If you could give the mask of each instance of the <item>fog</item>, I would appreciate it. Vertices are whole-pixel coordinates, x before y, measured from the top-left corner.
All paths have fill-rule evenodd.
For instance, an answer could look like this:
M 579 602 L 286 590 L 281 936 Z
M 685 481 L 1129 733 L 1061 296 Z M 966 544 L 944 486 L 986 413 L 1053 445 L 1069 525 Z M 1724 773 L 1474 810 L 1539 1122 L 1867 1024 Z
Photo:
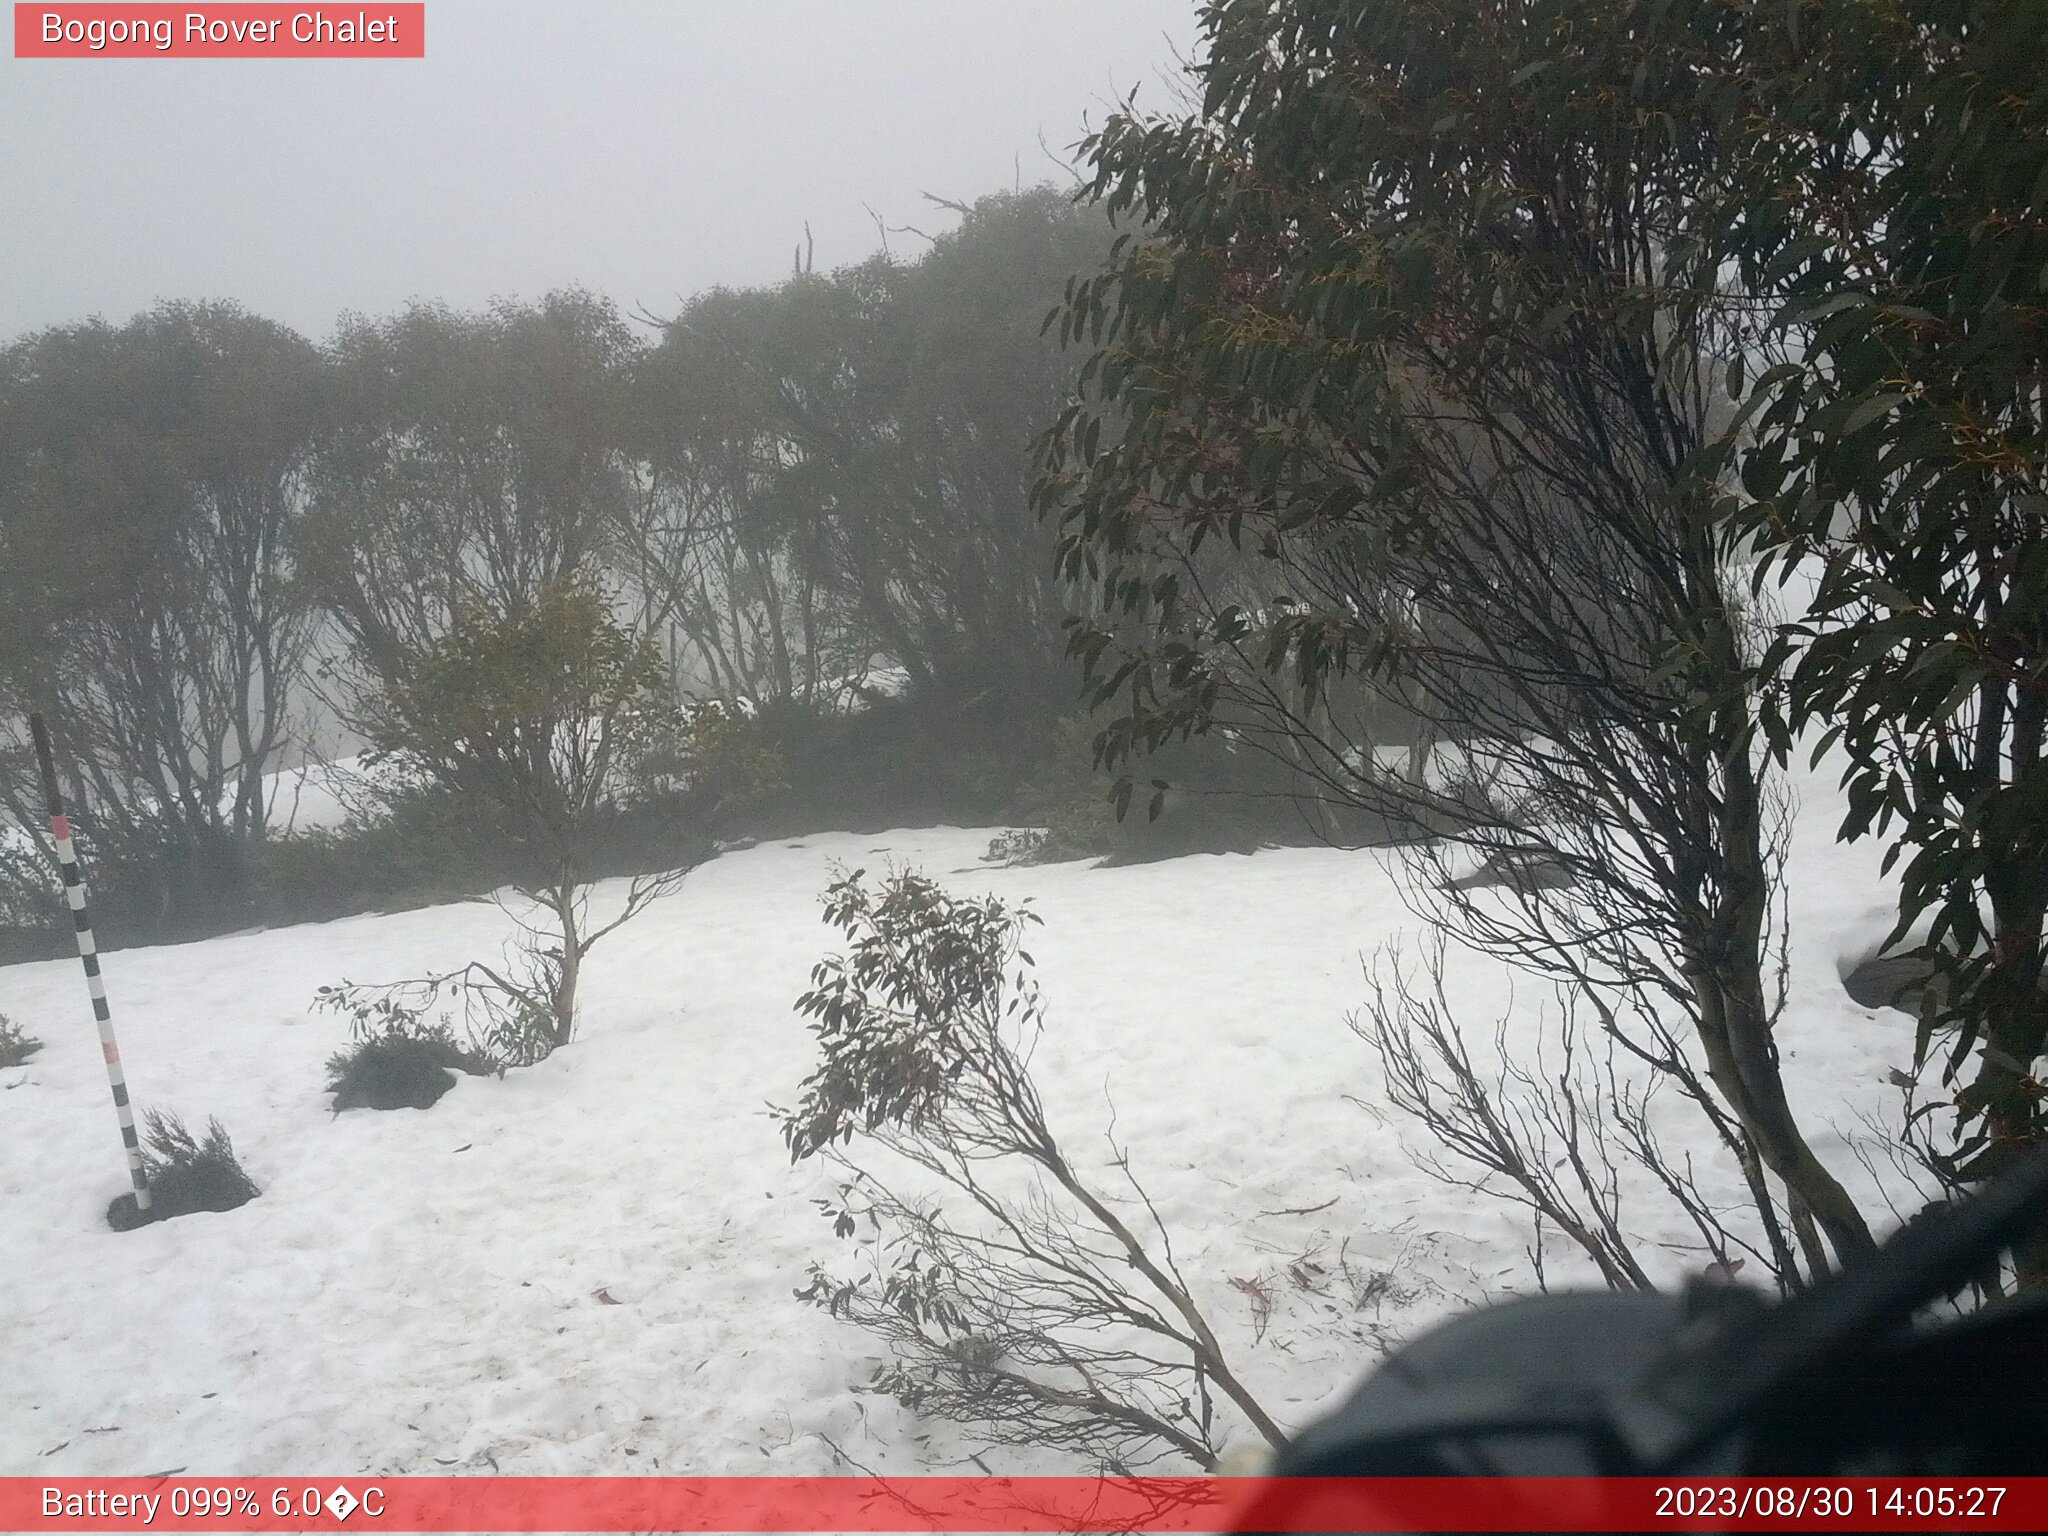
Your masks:
M 0 199 L 8 232 L 0 337 L 98 314 L 117 321 L 163 298 L 229 298 L 319 338 L 344 311 L 386 312 L 417 296 L 464 305 L 581 284 L 634 313 L 668 314 L 694 290 L 771 281 L 787 273 L 807 230 L 820 269 L 863 257 L 887 238 L 909 251 L 953 219 L 924 195 L 953 200 L 1060 176 L 1074 143 L 1130 90 L 1163 104 L 1168 74 L 1194 41 L 1195 0 L 745 0 L 673 4 L 647 0 L 430 0 L 425 60 L 0 60 Z

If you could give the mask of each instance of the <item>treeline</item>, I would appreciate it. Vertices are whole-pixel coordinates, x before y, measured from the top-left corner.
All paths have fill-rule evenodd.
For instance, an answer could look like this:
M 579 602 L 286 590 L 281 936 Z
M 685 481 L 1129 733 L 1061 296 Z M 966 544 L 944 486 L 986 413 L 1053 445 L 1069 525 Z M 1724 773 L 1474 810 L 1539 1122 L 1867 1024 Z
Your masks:
M 778 287 L 700 295 L 648 340 L 608 302 L 578 291 L 466 313 L 424 302 L 387 318 L 348 317 L 325 347 L 231 304 L 166 304 L 121 326 L 95 321 L 31 334 L 0 353 L 0 798 L 13 833 L 1 854 L 6 922 L 36 926 L 49 884 L 25 714 L 47 713 L 115 936 L 171 936 L 343 906 L 382 885 L 459 886 L 507 876 L 447 797 L 422 790 L 408 826 L 348 849 L 322 838 L 278 846 L 265 780 L 304 747 L 313 721 L 354 729 L 466 611 L 514 622 L 577 583 L 601 592 L 628 630 L 657 644 L 674 701 L 721 700 L 769 767 L 690 834 L 992 815 L 1015 806 L 1075 704 L 1050 534 L 1029 507 L 1034 444 L 1071 388 L 1075 361 L 1043 327 L 1070 274 L 1101 262 L 1111 241 L 1106 218 L 1041 189 L 983 200 L 917 260 L 877 258 L 827 275 L 801 268 Z M 643 861 L 685 850 L 639 847 Z

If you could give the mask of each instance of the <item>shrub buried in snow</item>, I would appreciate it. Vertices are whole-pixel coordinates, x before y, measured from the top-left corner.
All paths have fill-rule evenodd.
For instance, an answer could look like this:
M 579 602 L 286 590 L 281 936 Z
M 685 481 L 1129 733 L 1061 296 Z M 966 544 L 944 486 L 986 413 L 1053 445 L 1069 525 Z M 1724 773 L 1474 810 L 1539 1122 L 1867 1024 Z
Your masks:
M 13 1067 L 22 1065 L 42 1047 L 43 1042 L 25 1031 L 11 1019 L 0 1014 L 0 1067 Z
M 472 1075 L 503 1071 L 506 1064 L 483 1045 L 459 1042 L 446 1022 L 432 1023 L 388 993 L 343 986 L 319 989 L 317 1007 L 351 1014 L 351 1046 L 328 1059 L 328 1083 L 336 1112 L 361 1107 L 383 1110 L 430 1107 L 454 1085 L 456 1070 Z
M 152 1201 L 147 1211 L 138 1212 L 135 1196 L 126 1193 L 109 1203 L 107 1223 L 118 1232 L 193 1212 L 232 1210 L 258 1197 L 260 1190 L 239 1163 L 227 1133 L 218 1119 L 209 1120 L 205 1141 L 197 1140 L 177 1115 L 151 1110 L 144 1115 L 145 1133 L 144 1173 Z

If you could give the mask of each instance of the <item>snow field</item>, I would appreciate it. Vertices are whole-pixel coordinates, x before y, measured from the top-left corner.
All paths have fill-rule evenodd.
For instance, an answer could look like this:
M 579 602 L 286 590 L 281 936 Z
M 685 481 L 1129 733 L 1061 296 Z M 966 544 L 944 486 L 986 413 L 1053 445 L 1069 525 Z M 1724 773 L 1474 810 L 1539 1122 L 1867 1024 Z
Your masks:
M 792 1004 L 835 941 L 817 902 L 835 867 L 919 867 L 959 893 L 1031 899 L 1046 924 L 1029 935 L 1048 1016 L 1032 1070 L 1068 1153 L 1104 1173 L 1111 1122 L 1242 1372 L 1281 1417 L 1300 1424 L 1344 1392 L 1373 1361 L 1378 1331 L 1407 1334 L 1442 1312 L 1529 1284 L 1522 1230 L 1507 1207 L 1421 1176 L 1402 1149 L 1412 1131 L 1378 1105 L 1375 1063 L 1344 1021 L 1365 995 L 1359 958 L 1414 927 L 1381 855 L 1309 848 L 1185 858 L 1126 868 L 982 865 L 992 828 L 803 837 L 721 856 L 591 955 L 578 1040 L 538 1067 L 461 1083 L 431 1111 L 330 1113 L 322 1066 L 346 1039 L 345 1021 L 309 1011 L 317 985 L 394 979 L 497 954 L 512 925 L 491 903 L 468 903 L 110 954 L 107 982 L 137 1104 L 223 1120 L 264 1196 L 246 1207 L 115 1235 L 101 1214 L 126 1181 L 76 961 L 0 968 L 0 1008 L 48 1043 L 27 1066 L 0 1073 L 0 1473 L 825 1472 L 843 1469 L 833 1446 L 875 1471 L 966 1470 L 976 1438 L 859 1391 L 881 1356 L 863 1335 L 792 1298 L 810 1262 L 844 1253 L 809 1201 L 835 1193 L 829 1172 L 791 1165 L 765 1104 L 792 1102 L 814 1054 Z M 1832 777 L 1803 775 L 1792 872 L 1793 986 L 1783 1039 L 1789 1081 L 1818 1150 L 1857 1192 L 1876 1198 L 1846 1141 L 1897 1099 L 1883 1074 L 1910 1056 L 1910 1020 L 1856 1007 L 1838 979 L 1888 927 L 1891 897 L 1873 848 L 1836 848 Z M 1467 956 L 1452 974 L 1452 998 L 1478 1046 L 1505 1005 L 1526 1041 L 1544 990 Z M 1674 1277 L 1703 1263 L 1692 1234 L 1643 1201 L 1629 1224 Z M 1319 1272 L 1391 1270 L 1389 1293 L 1360 1308 L 1332 1278 L 1322 1295 L 1288 1277 L 1303 1254 Z M 983 1456 L 997 1470 L 1069 1471 L 1043 1456 Z M 1553 1285 L 1590 1274 L 1551 1245 Z M 1274 1298 L 1259 1341 L 1248 1280 Z

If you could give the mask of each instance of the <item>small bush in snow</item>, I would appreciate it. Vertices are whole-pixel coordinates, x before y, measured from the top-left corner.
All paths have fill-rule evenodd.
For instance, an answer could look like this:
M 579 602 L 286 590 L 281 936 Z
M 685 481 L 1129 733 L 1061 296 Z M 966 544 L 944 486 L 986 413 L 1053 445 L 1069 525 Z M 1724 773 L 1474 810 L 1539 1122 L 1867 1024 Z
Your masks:
M 108 1206 L 108 1224 L 119 1232 L 193 1212 L 232 1210 L 259 1196 L 260 1190 L 239 1163 L 225 1129 L 217 1119 L 209 1121 L 205 1141 L 196 1140 L 179 1117 L 151 1110 L 145 1116 L 144 1171 L 152 1203 L 148 1213 L 139 1213 L 132 1193 L 120 1196 Z
M 1176 1263 L 1164 1229 L 1120 1150 L 1113 1161 L 1124 1189 L 1105 1193 L 1083 1176 L 1054 1139 L 1026 1066 L 1041 1014 L 1020 934 L 1032 917 L 993 900 L 956 900 L 916 873 L 897 874 L 871 890 L 858 871 L 831 886 L 825 912 L 852 948 L 813 969 L 813 988 L 800 1001 L 823 1055 L 794 1110 L 778 1112 L 793 1160 L 824 1156 L 845 1174 L 839 1200 L 818 1202 L 841 1239 L 856 1239 L 858 1263 L 833 1269 L 816 1264 L 800 1297 L 886 1341 L 894 1358 L 873 1383 L 911 1408 L 979 1426 L 996 1443 L 1053 1447 L 1119 1468 L 1180 1456 L 1211 1469 L 1221 1456 L 1220 1392 L 1272 1446 L 1283 1436 L 1235 1373 Z M 918 1167 L 943 1191 L 937 1200 L 899 1196 L 847 1149 L 873 1145 Z M 1134 1224 L 1116 1209 L 1134 1202 L 1143 1215 Z
M 348 1015 L 357 1044 L 390 1036 L 429 1043 L 448 1058 L 443 1065 L 476 1075 L 539 1063 L 566 1041 L 556 1001 L 564 995 L 561 948 L 546 946 L 543 935 L 528 927 L 507 947 L 507 959 L 497 968 L 475 960 L 455 971 L 381 984 L 342 983 L 316 990 L 315 1008 Z M 460 1008 L 467 1045 L 456 1039 L 445 1010 L 440 1025 L 427 1024 L 424 1014 L 445 996 Z M 424 1060 L 422 1052 L 405 1051 L 408 1060 Z M 331 1075 L 340 1057 L 330 1061 Z
M 446 1022 L 432 1022 L 387 993 L 370 995 L 347 985 L 320 989 L 316 1006 L 351 1014 L 351 1046 L 328 1058 L 328 1086 L 337 1112 L 354 1108 L 390 1109 L 430 1107 L 454 1085 L 456 1071 L 474 1075 L 503 1071 L 502 1060 L 484 1048 L 458 1040 Z
M 328 1059 L 328 1086 L 337 1112 L 358 1107 L 385 1110 L 430 1107 L 454 1085 L 456 1071 L 475 1076 L 500 1069 L 487 1056 L 458 1041 L 444 1025 L 428 1025 L 412 1031 L 394 1029 L 365 1037 Z
M 43 1041 L 29 1035 L 16 1023 L 4 1015 L 0 1015 L 0 1068 L 20 1066 L 42 1047 Z

